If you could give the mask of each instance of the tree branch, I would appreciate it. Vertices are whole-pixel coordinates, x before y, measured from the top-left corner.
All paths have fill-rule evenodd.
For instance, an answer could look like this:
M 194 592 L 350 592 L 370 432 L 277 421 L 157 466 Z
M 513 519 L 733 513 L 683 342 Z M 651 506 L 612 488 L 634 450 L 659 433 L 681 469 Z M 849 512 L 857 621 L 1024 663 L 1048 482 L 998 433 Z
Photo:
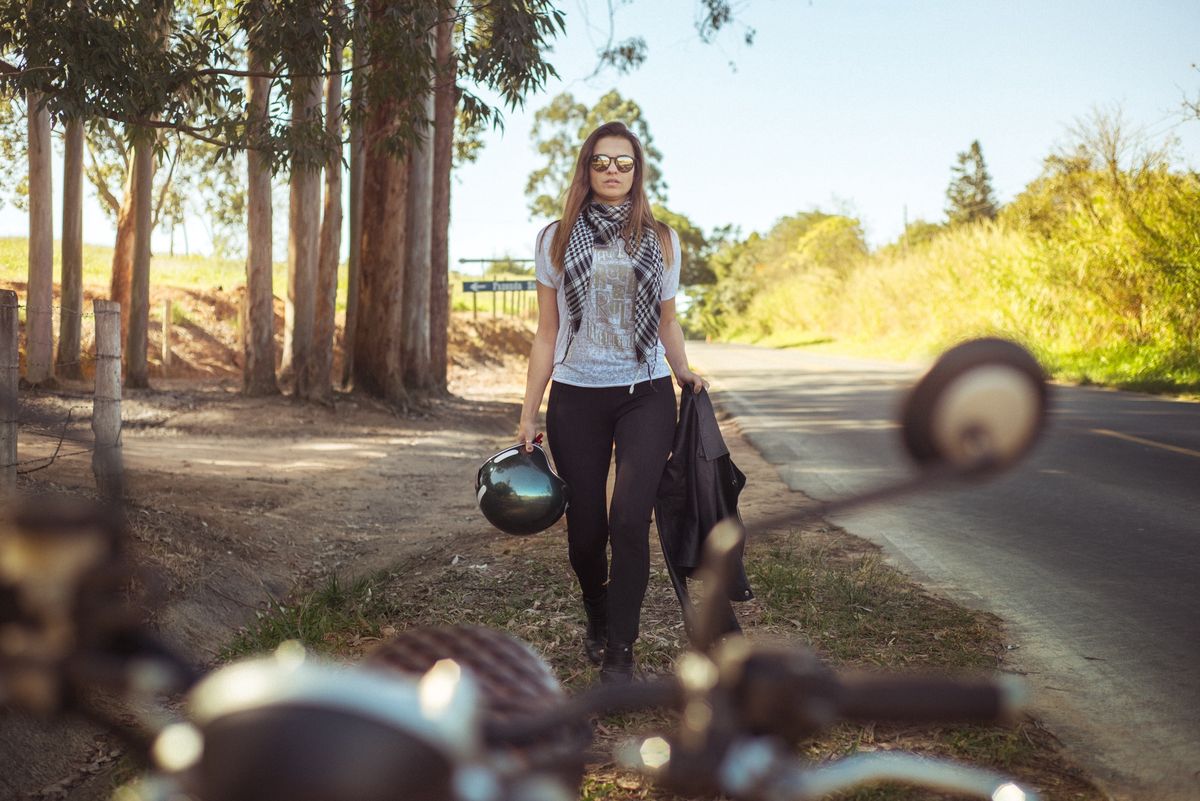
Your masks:
M 0 58 L 0 76 L 8 78 L 19 78 L 27 73 L 52 71 L 56 68 L 45 66 L 20 68 Z
M 98 167 L 94 153 L 89 147 L 89 156 L 91 157 L 92 167 L 86 170 L 89 179 L 102 199 L 114 214 L 119 214 L 120 203 L 112 193 Z
M 221 127 L 219 123 L 203 126 L 192 126 L 181 123 L 168 122 L 141 117 L 133 117 L 112 113 L 101 113 L 105 118 L 133 126 L 177 131 L 204 142 L 222 147 L 236 147 L 237 143 L 231 142 L 206 135 L 202 132 Z

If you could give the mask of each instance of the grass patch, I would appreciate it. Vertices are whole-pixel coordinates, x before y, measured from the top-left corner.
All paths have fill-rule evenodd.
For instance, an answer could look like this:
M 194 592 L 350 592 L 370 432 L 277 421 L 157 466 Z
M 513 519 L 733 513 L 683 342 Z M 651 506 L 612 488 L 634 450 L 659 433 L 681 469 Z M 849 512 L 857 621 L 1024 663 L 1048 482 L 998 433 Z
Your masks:
M 231 289 L 245 283 L 245 260 L 224 259 L 195 255 L 168 255 L 155 253 L 152 262 L 152 280 L 155 284 L 197 289 Z M 0 280 L 22 282 L 27 281 L 28 239 L 20 237 L 0 238 Z M 108 284 L 111 275 L 113 248 L 108 246 L 83 245 L 83 279 L 85 284 Z M 276 263 L 274 267 L 274 282 L 277 287 L 286 286 L 286 263 Z M 61 265 L 61 241 L 54 242 L 54 256 L 56 265 Z
M 271 598 L 266 609 L 257 613 L 257 623 L 241 631 L 220 653 L 220 660 L 228 661 L 272 650 L 286 640 L 298 640 L 311 650 L 334 655 L 346 652 L 365 639 L 378 640 L 385 622 L 395 613 L 394 604 L 380 591 L 385 575 L 379 574 L 346 581 L 333 576 L 317 589 L 297 595 L 293 600 L 286 602 Z
M 353 580 L 330 578 L 316 588 L 298 592 L 289 601 L 272 601 L 253 625 L 240 633 L 222 655 L 227 660 L 271 649 L 285 639 L 299 639 L 310 648 L 342 660 L 356 660 L 381 640 L 407 628 L 428 625 L 482 625 L 502 629 L 528 642 L 546 659 L 568 691 L 580 690 L 596 680 L 596 671 L 582 655 L 583 615 L 560 531 L 532 537 L 459 544 L 457 552 L 434 552 L 407 560 L 386 571 Z M 878 553 L 836 533 L 828 536 L 788 533 L 751 544 L 746 565 L 758 598 L 737 607 L 748 637 L 761 641 L 806 643 L 821 650 L 833 664 L 859 667 L 996 669 L 1003 648 L 1000 622 L 992 616 L 959 608 L 923 591 L 880 560 Z M 962 759 L 1009 773 L 1039 788 L 1051 799 L 1100 799 L 1100 794 L 1057 756 L 1055 743 L 1033 721 L 1013 727 L 866 727 L 842 725 L 797 748 L 807 758 L 822 760 L 862 751 L 902 749 Z M 678 608 L 662 565 L 654 562 L 636 655 L 642 673 L 666 673 L 686 645 Z M 675 798 L 608 764 L 591 766 L 581 791 L 584 801 Z M 611 715 L 598 728 L 597 747 L 603 752 L 624 737 L 670 729 L 666 713 Z M 899 787 L 875 787 L 844 798 L 892 800 L 929 797 L 928 792 Z
M 1111 386 L 1126 390 L 1159 394 L 1175 394 L 1200 397 L 1200 352 L 1186 349 L 1172 349 L 1147 345 L 1126 345 L 1100 349 L 1081 351 L 1051 352 L 1040 356 L 1050 373 L 1061 379 L 1075 383 Z
M 746 567 L 762 607 L 759 625 L 801 640 L 841 664 L 884 668 L 931 667 L 957 669 L 995 669 L 1002 646 L 998 619 L 982 613 L 970 611 L 926 594 L 895 570 L 883 564 L 877 552 L 848 556 L 828 547 L 779 545 L 764 553 L 749 553 Z

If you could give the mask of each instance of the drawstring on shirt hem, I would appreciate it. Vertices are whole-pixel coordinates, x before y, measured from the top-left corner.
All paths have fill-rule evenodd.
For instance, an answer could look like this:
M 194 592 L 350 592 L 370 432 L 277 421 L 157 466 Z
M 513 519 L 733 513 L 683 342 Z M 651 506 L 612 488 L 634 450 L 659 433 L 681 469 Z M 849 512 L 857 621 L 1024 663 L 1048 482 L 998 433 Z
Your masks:
M 645 360 L 641 363 L 644 364 L 647 370 L 647 379 L 650 383 L 651 388 L 653 392 L 657 392 L 656 386 L 654 388 L 652 369 L 649 360 Z M 629 387 L 628 393 L 632 395 L 634 391 L 637 381 L 636 371 L 637 369 L 635 366 L 635 376 L 634 380 Z

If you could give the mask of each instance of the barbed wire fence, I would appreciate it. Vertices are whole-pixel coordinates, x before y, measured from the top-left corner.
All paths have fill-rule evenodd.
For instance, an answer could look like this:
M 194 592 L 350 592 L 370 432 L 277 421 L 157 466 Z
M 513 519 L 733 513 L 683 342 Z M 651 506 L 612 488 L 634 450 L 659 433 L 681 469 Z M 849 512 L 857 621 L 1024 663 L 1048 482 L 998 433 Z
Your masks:
M 14 290 L 0 290 L 0 496 L 16 492 L 17 476 L 42 471 L 61 460 L 90 454 L 92 471 L 101 494 L 114 499 L 121 495 L 121 355 L 119 303 L 95 299 L 92 312 L 55 306 L 35 311 L 56 315 L 75 315 L 73 330 L 80 344 L 60 351 L 52 369 L 46 362 L 54 343 L 37 340 L 33 324 L 26 326 L 26 375 L 52 378 L 55 370 L 66 377 L 79 378 L 85 365 L 94 364 L 95 378 L 92 393 L 74 395 L 91 401 L 62 408 L 62 400 L 72 395 L 55 395 L 52 403 L 45 403 L 46 397 L 36 397 L 31 401 L 21 395 L 19 372 L 19 314 L 23 308 L 29 320 L 30 307 L 20 304 Z M 17 447 L 20 431 L 54 439 L 52 453 L 19 460 Z M 91 433 L 79 430 L 78 425 L 87 410 L 91 410 Z M 81 322 L 87 318 L 95 322 L 90 339 L 84 336 Z

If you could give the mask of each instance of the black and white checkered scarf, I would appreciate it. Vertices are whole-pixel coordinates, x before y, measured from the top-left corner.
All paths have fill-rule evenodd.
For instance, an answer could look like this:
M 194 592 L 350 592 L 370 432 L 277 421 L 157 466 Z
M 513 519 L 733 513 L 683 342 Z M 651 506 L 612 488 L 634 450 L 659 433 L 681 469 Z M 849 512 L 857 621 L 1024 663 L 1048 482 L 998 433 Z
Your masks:
M 572 334 L 577 333 L 582 322 L 584 302 L 591 279 L 594 246 L 607 246 L 625 230 L 631 212 L 632 202 L 628 197 L 622 204 L 612 205 L 595 202 L 589 203 L 578 217 L 571 231 L 564 258 L 565 294 Z M 659 303 L 664 267 L 660 243 L 656 231 L 644 231 L 635 252 L 626 242 L 626 248 L 633 262 L 637 291 L 634 309 L 635 354 L 639 364 L 646 361 L 653 352 L 657 342 L 661 309 Z

